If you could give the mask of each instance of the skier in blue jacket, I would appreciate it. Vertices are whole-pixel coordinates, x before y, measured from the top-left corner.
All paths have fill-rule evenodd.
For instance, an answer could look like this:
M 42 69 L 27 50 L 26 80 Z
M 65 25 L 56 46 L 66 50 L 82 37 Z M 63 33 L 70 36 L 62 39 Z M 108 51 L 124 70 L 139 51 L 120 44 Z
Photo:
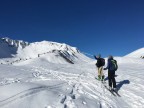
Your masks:
M 115 61 L 117 61 L 113 59 L 113 56 L 109 56 L 108 58 L 107 67 L 103 69 L 106 70 L 108 69 L 108 76 L 109 88 L 110 90 L 114 89 L 112 90 L 116 90 L 116 86 L 115 73 L 115 71 L 117 70 L 113 69 L 113 65 L 112 62 Z M 112 87 L 113 84 L 113 89 Z

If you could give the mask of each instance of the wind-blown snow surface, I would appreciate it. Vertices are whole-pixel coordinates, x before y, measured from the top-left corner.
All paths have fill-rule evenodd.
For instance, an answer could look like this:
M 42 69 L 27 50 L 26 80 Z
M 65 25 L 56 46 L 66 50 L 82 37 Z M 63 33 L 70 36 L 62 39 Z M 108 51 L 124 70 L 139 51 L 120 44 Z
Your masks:
M 143 69 L 144 71 L 144 61 L 141 59 L 125 58 L 127 57 L 119 58 L 114 58 L 118 61 L 119 67 L 118 71 L 116 72 L 117 78 L 116 76 L 118 90 L 121 97 L 117 97 L 113 96 L 110 92 L 105 89 L 102 83 L 96 80 L 95 77 L 97 74 L 96 68 L 92 59 L 87 62 L 84 62 L 72 64 L 68 63 L 60 64 L 48 62 L 45 56 L 37 58 L 33 59 L 11 65 L 0 65 L 0 108 L 144 108 L 144 80 L 143 78 L 144 74 Z M 107 83 L 107 71 L 104 71 L 106 77 L 105 79 Z M 86 61 L 89 59 L 84 59 Z

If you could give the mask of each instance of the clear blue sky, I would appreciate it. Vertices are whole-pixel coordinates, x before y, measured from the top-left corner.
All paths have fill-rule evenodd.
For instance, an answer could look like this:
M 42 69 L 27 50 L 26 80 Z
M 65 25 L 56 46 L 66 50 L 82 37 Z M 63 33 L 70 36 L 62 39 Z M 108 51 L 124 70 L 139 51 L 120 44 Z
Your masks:
M 122 56 L 132 51 L 144 46 L 144 0 L 0 0 L 0 37 L 5 37 L 6 36 L 13 39 L 18 39 L 27 41 L 32 42 L 45 40 L 66 43 L 72 46 L 78 47 L 81 51 L 93 54 L 101 53 L 104 56 L 111 54 L 115 56 Z

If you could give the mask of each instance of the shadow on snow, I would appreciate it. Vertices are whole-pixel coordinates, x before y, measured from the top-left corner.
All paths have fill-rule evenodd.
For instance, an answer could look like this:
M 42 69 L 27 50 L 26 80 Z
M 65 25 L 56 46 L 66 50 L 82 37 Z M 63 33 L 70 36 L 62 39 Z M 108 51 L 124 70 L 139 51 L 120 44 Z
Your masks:
M 117 84 L 117 90 L 119 91 L 124 84 L 130 84 L 130 81 L 128 80 L 122 80 L 124 81 L 116 82 Z M 104 81 L 108 80 L 108 78 L 107 76 L 104 80 L 106 80 Z M 116 78 L 118 75 L 115 75 Z
M 130 81 L 128 80 L 125 80 L 121 81 L 116 83 L 118 83 L 117 86 L 118 92 L 124 84 L 130 84 Z

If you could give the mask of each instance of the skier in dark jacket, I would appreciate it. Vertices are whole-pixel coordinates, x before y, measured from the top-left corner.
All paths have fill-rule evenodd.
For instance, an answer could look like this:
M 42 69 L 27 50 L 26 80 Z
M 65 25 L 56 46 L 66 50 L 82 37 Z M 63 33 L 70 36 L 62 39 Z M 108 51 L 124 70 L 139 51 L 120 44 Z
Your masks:
M 97 61 L 96 65 L 98 70 L 98 80 L 102 80 L 103 81 L 104 80 L 103 67 L 105 62 L 103 60 L 105 59 L 101 58 L 101 55 L 100 54 L 96 56 L 94 56 Z
M 108 75 L 109 89 L 111 90 L 114 89 L 112 90 L 116 90 L 116 84 L 115 75 L 115 71 L 116 70 L 112 69 L 112 61 L 113 59 L 114 61 L 113 56 L 109 56 L 108 58 L 107 67 L 103 69 L 106 70 L 108 69 Z M 113 89 L 112 87 L 113 84 Z

